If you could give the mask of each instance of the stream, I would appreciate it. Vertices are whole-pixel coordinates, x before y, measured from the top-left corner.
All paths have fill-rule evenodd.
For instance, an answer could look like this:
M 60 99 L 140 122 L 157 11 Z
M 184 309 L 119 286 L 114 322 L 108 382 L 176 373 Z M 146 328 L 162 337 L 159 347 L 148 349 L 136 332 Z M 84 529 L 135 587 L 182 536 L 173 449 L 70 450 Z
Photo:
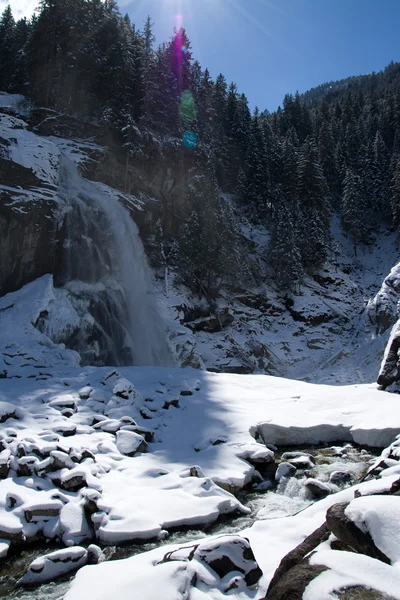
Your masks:
M 299 448 L 281 448 L 275 454 L 276 462 L 286 462 L 291 452 L 311 456 L 312 468 L 298 468 L 294 475 L 282 478 L 272 489 L 268 489 L 265 482 L 246 491 L 239 492 L 238 499 L 251 510 L 251 514 L 227 516 L 205 528 L 171 531 L 170 536 L 164 540 L 157 540 L 146 543 L 107 547 L 103 549 L 107 561 L 122 559 L 165 545 L 174 544 L 182 545 L 208 535 L 233 534 L 251 526 L 256 520 L 278 518 L 296 514 L 317 500 L 304 484 L 309 476 L 327 484 L 334 472 L 348 475 L 333 476 L 334 483 L 329 483 L 333 492 L 338 491 L 361 481 L 371 464 L 380 452 L 374 449 L 358 447 L 350 444 L 339 444 L 334 446 Z M 0 567 L 0 597 L 16 600 L 61 600 L 69 587 L 72 576 L 36 588 L 24 589 L 17 587 L 16 583 L 34 559 L 62 547 L 54 545 L 24 549 L 20 553 L 9 556 Z

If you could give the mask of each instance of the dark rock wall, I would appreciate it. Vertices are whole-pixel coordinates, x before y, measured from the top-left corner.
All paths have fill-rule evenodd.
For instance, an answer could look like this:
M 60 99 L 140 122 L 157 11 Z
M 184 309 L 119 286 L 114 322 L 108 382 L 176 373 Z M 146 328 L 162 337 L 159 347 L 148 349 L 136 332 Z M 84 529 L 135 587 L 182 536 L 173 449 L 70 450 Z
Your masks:
M 0 191 L 0 295 L 14 291 L 37 278 L 47 273 L 53 273 L 55 268 L 57 252 L 57 203 L 53 200 L 46 200 L 42 199 L 26 201 L 27 195 L 21 196 L 21 200 L 12 199 L 10 194 L 5 191 Z

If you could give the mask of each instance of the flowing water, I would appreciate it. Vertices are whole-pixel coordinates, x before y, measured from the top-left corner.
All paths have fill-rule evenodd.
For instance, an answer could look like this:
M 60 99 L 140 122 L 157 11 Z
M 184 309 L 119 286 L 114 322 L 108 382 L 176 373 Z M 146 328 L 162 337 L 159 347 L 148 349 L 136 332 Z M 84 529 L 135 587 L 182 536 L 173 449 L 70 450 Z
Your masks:
M 39 324 L 40 329 L 57 342 L 63 342 L 69 347 L 78 351 L 81 357 L 81 364 L 105 365 L 173 366 L 172 354 L 168 344 L 165 329 L 151 294 L 151 276 L 138 230 L 127 209 L 123 207 L 114 194 L 109 194 L 106 187 L 81 177 L 75 164 L 63 155 L 60 172 L 60 194 L 65 200 L 66 211 L 63 228 L 63 239 L 56 279 L 57 290 L 53 313 L 44 317 Z
M 109 547 L 104 549 L 107 560 L 124 559 L 166 544 L 187 544 L 208 535 L 231 534 L 239 532 L 249 527 L 256 521 L 262 519 L 271 519 L 293 515 L 303 510 L 315 501 L 304 485 L 305 480 L 310 476 L 326 482 L 334 471 L 348 472 L 351 477 L 347 482 L 337 486 L 332 486 L 332 491 L 338 491 L 361 480 L 376 455 L 370 451 L 347 444 L 345 445 L 322 448 L 308 448 L 303 451 L 314 457 L 315 465 L 311 471 L 299 469 L 295 476 L 282 478 L 272 490 L 263 492 L 256 489 L 239 492 L 239 500 L 252 510 L 250 514 L 225 516 L 205 529 L 189 529 L 172 532 L 168 538 L 139 544 L 129 544 L 122 546 Z M 38 548 L 23 552 L 19 557 L 7 559 L 0 572 L 0 596 L 13 600 L 61 600 L 68 589 L 71 577 L 32 589 L 22 590 L 15 587 L 15 582 L 24 572 L 34 558 L 48 553 L 52 549 Z M 277 460 L 281 460 L 281 451 L 275 454 Z

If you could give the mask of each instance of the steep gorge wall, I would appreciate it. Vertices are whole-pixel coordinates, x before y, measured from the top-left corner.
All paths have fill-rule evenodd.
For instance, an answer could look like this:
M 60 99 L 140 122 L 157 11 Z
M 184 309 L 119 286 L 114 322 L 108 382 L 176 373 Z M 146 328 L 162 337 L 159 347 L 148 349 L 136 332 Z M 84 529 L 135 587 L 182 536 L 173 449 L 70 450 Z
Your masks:
M 47 197 L 38 194 L 34 191 L 41 183 L 31 170 L 11 161 L 0 157 L 0 183 L 4 186 L 8 186 L 14 190 L 0 189 L 0 296 L 16 290 L 45 273 L 53 272 L 57 261 L 57 247 L 58 229 L 57 220 L 58 206 L 53 194 L 49 192 Z

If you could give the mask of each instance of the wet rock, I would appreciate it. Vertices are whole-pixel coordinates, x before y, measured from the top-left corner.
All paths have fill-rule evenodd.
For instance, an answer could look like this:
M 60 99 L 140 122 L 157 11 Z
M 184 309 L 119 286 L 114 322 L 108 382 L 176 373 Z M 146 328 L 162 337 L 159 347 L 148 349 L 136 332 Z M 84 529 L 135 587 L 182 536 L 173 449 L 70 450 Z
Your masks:
M 66 408 L 68 409 L 62 409 L 61 412 L 62 416 L 66 418 L 70 418 L 74 415 L 74 411 L 72 409 Z
M 329 529 L 339 540 L 348 545 L 356 551 L 390 564 L 389 558 L 380 550 L 375 545 L 368 531 L 362 531 L 345 513 L 346 509 L 350 503 L 338 503 L 329 508 L 327 512 L 326 518 Z
M 90 544 L 87 549 L 87 564 L 91 565 L 98 564 L 106 559 L 105 555 L 99 546 L 98 546 L 94 544 Z
M 281 455 L 282 460 L 288 462 L 293 465 L 298 469 L 313 469 L 315 465 L 315 460 L 313 456 L 309 454 L 300 452 L 286 452 Z
M 330 478 L 329 480 L 332 484 L 340 486 L 351 482 L 352 481 L 352 477 L 351 473 L 344 471 L 335 471 L 330 474 Z
M 296 471 L 297 470 L 295 466 L 290 463 L 286 462 L 281 462 L 283 463 L 280 463 L 276 471 L 275 475 L 275 479 L 278 483 L 283 477 L 291 477 L 295 475 Z
M 196 562 L 204 563 L 215 573 L 217 578 L 222 580 L 226 583 L 225 590 L 232 589 L 238 586 L 232 585 L 232 578 L 228 575 L 241 574 L 240 580 L 244 580 L 246 586 L 251 588 L 256 586 L 262 575 L 262 572 L 257 563 L 248 540 L 237 535 L 226 535 L 201 543 L 183 547 L 166 554 L 161 562 L 179 561 L 186 562 L 193 561 L 194 570 L 196 567 Z
M 147 444 L 144 438 L 136 433 L 129 431 L 120 430 L 122 431 L 118 431 L 116 438 L 116 444 L 119 451 L 123 454 L 127 456 L 134 456 L 138 452 L 145 452 L 147 449 Z
M 121 424 L 121 426 L 129 426 L 127 425 L 137 426 L 137 424 L 135 420 L 130 416 L 127 415 L 122 417 L 119 420 Z
M 393 483 L 390 489 L 389 494 L 394 495 L 400 495 L 400 479 L 399 479 L 394 482 Z
M 60 451 L 56 450 L 50 452 L 50 456 L 53 460 L 53 466 L 55 471 L 60 469 L 67 468 L 71 469 L 75 466 L 74 462 L 71 457 L 67 453 Z
M 13 513 L 9 513 L 0 518 L 0 539 L 8 540 L 15 545 L 19 545 L 25 542 L 25 536 L 23 532 L 23 526 L 19 518 L 16 517 Z
M 95 455 L 88 449 L 83 449 L 81 453 L 81 460 L 83 461 L 87 459 L 90 459 L 94 461 L 95 463 Z
M 332 492 L 330 486 L 323 482 L 313 478 L 309 478 L 304 483 L 305 487 L 309 490 L 313 497 L 317 499 L 322 498 L 328 495 Z

